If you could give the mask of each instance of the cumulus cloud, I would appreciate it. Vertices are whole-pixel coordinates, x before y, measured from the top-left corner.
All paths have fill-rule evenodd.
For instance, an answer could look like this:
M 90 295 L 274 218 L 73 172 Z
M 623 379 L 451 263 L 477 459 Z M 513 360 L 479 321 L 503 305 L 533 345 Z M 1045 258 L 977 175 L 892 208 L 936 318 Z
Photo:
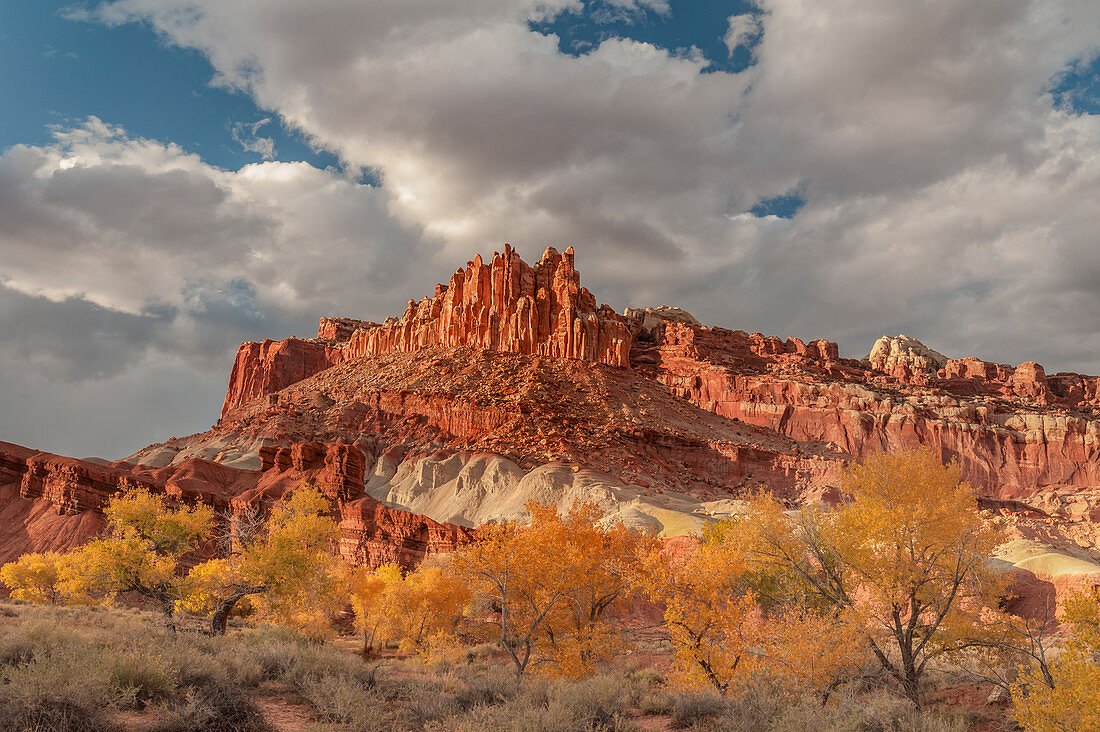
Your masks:
M 108 23 L 148 22 L 170 42 L 203 52 L 216 69 L 215 83 L 241 90 L 350 166 L 371 168 L 382 186 L 369 189 L 306 166 L 267 162 L 237 171 L 218 171 L 166 144 L 133 139 L 97 121 L 60 133 L 55 146 L 9 149 L 0 162 L 0 218 L 15 217 L 0 235 L 4 287 L 57 303 L 72 297 L 140 319 L 166 317 L 195 340 L 207 323 L 222 322 L 219 331 L 285 335 L 274 325 L 328 310 L 380 317 L 380 305 L 428 291 L 428 279 L 508 240 L 533 257 L 547 244 L 576 245 L 587 284 L 614 306 L 679 303 L 711 323 L 787 335 L 833 338 L 850 356 L 865 353 L 875 335 L 903 330 L 947 353 L 1100 372 L 1096 319 L 1100 266 L 1090 232 L 1097 215 L 1100 119 L 1058 108 L 1050 92 L 1060 75 L 1095 56 L 1100 46 L 1100 6 L 1091 0 L 977 0 L 961 3 L 866 0 L 759 0 L 757 14 L 735 16 L 713 33 L 732 49 L 752 42 L 756 63 L 738 74 L 712 70 L 698 51 L 679 52 L 624 38 L 609 38 L 578 56 L 560 52 L 557 38 L 532 30 L 532 23 L 581 10 L 581 0 L 517 0 L 362 2 L 351 0 L 119 0 L 98 6 L 93 16 Z M 758 202 L 796 190 L 806 203 L 790 220 L 749 214 Z M 627 12 L 673 13 L 663 2 L 617 1 L 604 7 Z M 28 245 L 63 254 L 51 274 Z
M 231 171 L 216 168 L 172 145 L 130 136 L 121 128 L 93 118 L 78 126 L 55 130 L 55 143 L 42 146 L 17 145 L 0 154 L 0 340 L 2 390 L 11 394 L 28 394 L 27 380 L 46 380 L 65 390 L 84 388 L 97 393 L 109 382 L 119 398 L 128 378 L 138 383 L 155 379 L 143 370 L 167 362 L 193 371 L 203 383 L 224 383 L 238 343 L 268 336 L 312 335 L 318 315 L 399 310 L 407 297 L 406 283 L 416 280 L 415 261 L 431 254 L 434 245 L 420 231 L 397 223 L 387 214 L 388 201 L 376 189 L 303 163 L 266 162 Z M 63 403 L 43 410 L 41 400 L 57 399 L 58 389 L 40 390 L 38 411 L 3 409 L 2 432 L 9 440 L 44 423 L 68 420 Z M 208 414 L 192 427 L 204 428 L 211 418 Z
M 753 13 L 745 13 L 728 17 L 728 28 L 726 33 L 723 37 L 723 41 L 727 48 L 731 57 L 737 48 L 744 45 L 748 45 L 757 39 L 762 31 L 762 23 L 757 14 Z
M 1045 329 L 1072 282 L 1036 262 L 1049 252 L 1072 261 L 1090 247 L 1078 225 L 1093 216 L 1098 121 L 1056 110 L 1048 93 L 1052 79 L 1099 47 L 1100 6 L 1086 0 L 980 0 L 966 4 L 849 0 L 826 4 L 787 0 L 760 0 L 758 14 L 732 17 L 724 38 L 735 47 L 758 35 L 757 63 L 743 73 L 702 73 L 706 60 L 625 39 L 610 39 L 576 58 L 559 52 L 555 39 L 532 31 L 528 21 L 576 10 L 576 4 L 489 0 L 457 9 L 453 3 L 257 2 L 119 0 L 101 9 L 106 19 L 150 21 L 174 42 L 207 53 L 224 83 L 240 87 L 346 160 L 380 170 L 395 216 L 442 238 L 451 257 L 508 240 L 536 248 L 546 242 L 579 245 L 586 273 L 612 301 L 676 300 L 709 320 L 806 336 L 830 335 L 858 352 L 875 333 L 904 325 L 944 349 L 1016 359 L 1025 343 L 1037 359 L 1100 371 L 1100 354 L 1071 348 Z M 793 220 L 779 225 L 743 215 L 754 203 L 796 189 L 808 202 Z M 1095 331 L 1082 323 L 1078 343 Z

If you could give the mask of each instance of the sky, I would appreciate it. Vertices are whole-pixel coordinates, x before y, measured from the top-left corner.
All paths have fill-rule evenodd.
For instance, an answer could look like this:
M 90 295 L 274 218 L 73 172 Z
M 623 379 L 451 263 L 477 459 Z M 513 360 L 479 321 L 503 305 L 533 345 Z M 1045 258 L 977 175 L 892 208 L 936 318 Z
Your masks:
M 0 340 L 0 439 L 66 455 L 120 458 L 149 443 L 204 430 L 218 415 L 236 348 L 242 341 L 312 335 L 322 314 L 379 320 L 400 312 L 473 256 L 512 244 L 531 262 L 548 246 L 575 246 L 584 284 L 612 307 L 678 304 L 709 324 L 775 335 L 835 340 L 845 356 L 860 357 L 881 334 L 905 333 L 952 357 L 975 355 L 1000 363 L 1040 362 L 1050 371 L 1100 372 L 1100 4 L 1092 0 L 339 0 L 127 0 L 67 2 L 8 0 L 0 5 Z

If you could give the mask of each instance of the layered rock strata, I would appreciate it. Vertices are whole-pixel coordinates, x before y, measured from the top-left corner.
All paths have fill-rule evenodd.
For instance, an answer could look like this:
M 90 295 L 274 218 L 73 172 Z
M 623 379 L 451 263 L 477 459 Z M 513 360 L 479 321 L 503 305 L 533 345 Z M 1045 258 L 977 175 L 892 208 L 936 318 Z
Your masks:
M 340 522 L 340 551 L 351 563 L 373 566 L 391 561 L 410 568 L 430 553 L 452 551 L 472 535 L 469 529 L 439 522 L 386 506 L 364 492 L 365 455 L 357 448 L 344 444 L 300 443 L 264 450 L 262 471 L 242 470 L 195 458 L 187 458 L 157 469 L 120 461 L 104 465 L 35 451 L 7 443 L 0 443 L 0 530 L 0 561 L 8 561 L 27 551 L 72 549 L 101 532 L 104 527 L 100 511 L 110 498 L 139 485 L 180 502 L 202 502 L 216 507 L 234 521 L 257 510 L 264 514 L 276 502 L 306 483 L 316 484 L 334 501 Z
M 666 385 L 671 392 L 717 414 L 763 427 L 799 441 L 821 441 L 854 458 L 885 450 L 896 451 L 920 445 L 931 445 L 946 459 L 958 459 L 966 477 L 990 496 L 1025 499 L 1055 486 L 1100 486 L 1100 423 L 1092 411 L 1096 379 L 1067 373 L 1048 380 L 1039 364 L 1025 363 L 1014 369 L 972 359 L 946 360 L 938 371 L 921 371 L 918 379 L 899 353 L 876 360 L 880 369 L 837 358 L 835 344 L 817 341 L 804 345 L 792 339 L 784 342 L 745 332 L 668 323 L 647 343 L 635 343 L 635 367 Z
M 341 318 L 322 318 L 316 339 L 243 344 L 238 352 L 222 412 L 223 416 L 235 407 L 274 392 L 343 361 L 398 352 L 412 352 L 425 348 L 463 346 L 505 352 L 574 359 L 628 368 L 631 334 L 625 319 L 606 306 L 598 307 L 594 295 L 581 285 L 572 247 L 560 254 L 550 246 L 534 266 L 528 266 L 508 244 L 502 254 L 496 252 L 488 264 L 478 255 L 451 276 L 447 285 L 437 284 L 434 295 L 418 301 L 410 300 L 403 316 L 378 324 Z

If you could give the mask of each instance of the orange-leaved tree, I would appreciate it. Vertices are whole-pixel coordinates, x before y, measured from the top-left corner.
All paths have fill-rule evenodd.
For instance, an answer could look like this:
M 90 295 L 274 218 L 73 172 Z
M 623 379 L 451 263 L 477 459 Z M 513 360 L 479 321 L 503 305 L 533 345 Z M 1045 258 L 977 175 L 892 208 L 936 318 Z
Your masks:
M 752 571 L 767 579 L 766 585 L 781 592 L 792 591 L 855 616 L 863 638 L 883 669 L 898 681 L 907 697 L 919 706 L 921 680 L 931 660 L 988 642 L 980 616 L 985 608 L 995 607 L 1007 580 L 988 560 L 1003 537 L 980 518 L 975 490 L 963 480 L 957 463 L 945 465 L 930 448 L 920 448 L 899 454 L 877 454 L 848 467 L 842 474 L 842 487 L 848 500 L 832 512 L 809 506 L 787 515 L 779 503 L 767 496 L 755 498 L 740 523 L 742 544 Z
M 696 545 L 674 545 L 648 553 L 640 578 L 647 595 L 664 606 L 664 620 L 676 652 L 673 683 L 686 688 L 709 686 L 724 694 L 734 689 L 742 679 L 765 674 L 793 688 L 813 690 L 827 696 L 835 685 L 852 673 L 862 659 L 860 644 L 850 614 L 829 609 L 793 595 L 777 597 L 775 578 L 767 579 L 752 571 L 730 523 L 706 529 L 702 542 Z
M 480 600 L 486 623 L 509 654 L 520 676 L 534 661 L 557 673 L 576 676 L 584 673 L 616 650 L 616 634 L 611 619 L 629 595 L 641 548 L 656 540 L 650 536 L 615 523 L 606 525 L 600 521 L 602 512 L 592 504 L 578 503 L 564 516 L 554 507 L 533 502 L 526 505 L 531 515 L 531 524 L 504 523 L 481 526 L 478 540 L 460 549 L 453 557 L 451 572 L 468 583 L 472 594 Z
M 1017 722 L 1028 732 L 1059 732 L 1065 730 L 1100 730 L 1100 591 L 1094 589 L 1090 592 L 1081 591 L 1070 595 L 1064 602 L 1064 620 L 1071 628 L 1071 637 L 1063 652 L 1050 662 L 1048 675 L 1037 664 L 1027 671 L 1013 687 L 1014 714 Z
M 699 546 L 660 549 L 654 548 L 644 555 L 644 569 L 638 576 L 642 588 L 653 601 L 664 605 L 664 620 L 676 651 L 675 684 L 689 688 L 708 685 L 723 693 L 729 689 L 742 664 L 750 641 L 749 622 L 759 609 L 756 595 L 745 581 L 745 563 L 739 552 L 725 545 L 706 542 Z
M 356 617 L 356 626 L 364 635 L 364 652 L 370 652 L 376 645 L 380 648 L 391 642 L 397 642 L 403 651 L 423 653 L 457 645 L 455 632 L 469 598 L 467 584 L 445 570 L 439 560 L 431 559 L 420 564 L 415 570 L 405 573 L 395 564 L 385 564 L 373 570 L 363 567 L 352 570 L 350 586 L 351 601 Z

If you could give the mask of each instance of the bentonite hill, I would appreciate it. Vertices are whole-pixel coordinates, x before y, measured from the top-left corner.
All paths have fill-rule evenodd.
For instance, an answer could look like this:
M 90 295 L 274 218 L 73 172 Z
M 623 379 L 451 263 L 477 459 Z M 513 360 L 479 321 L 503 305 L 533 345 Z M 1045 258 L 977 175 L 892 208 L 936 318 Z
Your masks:
M 581 285 L 572 247 L 561 253 L 550 247 L 533 266 L 508 246 L 485 261 L 479 255 L 399 316 L 378 322 L 322 317 L 316 338 L 242 344 L 235 360 L 220 420 L 207 432 L 148 446 L 123 460 L 100 465 L 0 442 L 0 563 L 30 551 L 74 547 L 103 528 L 99 510 L 111 495 L 138 483 L 185 501 L 203 501 L 234 513 L 279 497 L 306 481 L 314 481 L 339 504 L 342 554 L 356 564 L 415 563 L 427 553 L 450 550 L 486 520 L 521 517 L 531 498 L 566 506 L 579 499 L 594 501 L 630 526 L 651 527 L 667 537 L 697 531 L 709 518 L 737 512 L 739 497 L 763 488 L 792 503 L 836 500 L 835 472 L 848 461 L 879 451 L 926 445 L 960 464 L 967 480 L 979 487 L 988 520 L 1008 525 L 1015 539 L 1002 549 L 1002 558 L 1024 571 L 1036 591 L 1050 597 L 1075 584 L 1100 582 L 1100 416 L 1100 378 L 1069 373 L 1047 374 L 1036 362 L 1010 366 L 945 356 L 906 336 L 882 337 L 865 360 L 841 358 L 835 343 L 780 338 L 701 324 L 677 307 L 630 309 L 620 316 Z

